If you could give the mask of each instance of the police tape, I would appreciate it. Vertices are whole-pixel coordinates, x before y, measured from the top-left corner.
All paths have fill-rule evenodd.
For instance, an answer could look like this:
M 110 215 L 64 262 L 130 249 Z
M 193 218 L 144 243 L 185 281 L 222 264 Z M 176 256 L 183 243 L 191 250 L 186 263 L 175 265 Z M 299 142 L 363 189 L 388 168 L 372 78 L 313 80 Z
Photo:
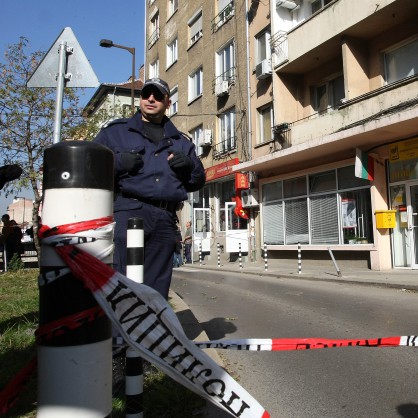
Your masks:
M 188 339 L 176 315 L 167 302 L 160 294 L 148 286 L 134 282 L 87 253 L 72 245 L 55 247 L 57 252 L 72 271 L 73 275 L 81 280 L 91 291 L 96 300 L 130 346 L 138 350 L 144 359 L 157 365 L 169 376 L 189 389 L 209 400 L 235 417 L 250 418 L 269 418 L 269 414 L 259 403 L 224 370 L 204 352 Z
M 418 336 L 392 336 L 388 337 L 383 337 L 368 339 L 336 339 L 314 338 L 293 338 L 271 339 L 249 339 L 227 340 L 217 340 L 202 342 L 197 342 L 194 344 L 203 349 L 209 348 L 238 350 L 245 351 L 274 351 L 297 350 L 304 350 L 328 348 L 357 347 L 397 347 L 401 346 L 418 347 Z

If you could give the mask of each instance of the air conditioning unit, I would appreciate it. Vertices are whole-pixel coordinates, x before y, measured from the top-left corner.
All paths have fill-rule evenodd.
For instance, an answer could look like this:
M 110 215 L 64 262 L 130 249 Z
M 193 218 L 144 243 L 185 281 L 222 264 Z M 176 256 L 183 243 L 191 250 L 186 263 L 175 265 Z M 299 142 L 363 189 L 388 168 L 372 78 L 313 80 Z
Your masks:
M 280 7 L 286 8 L 291 10 L 297 8 L 299 5 L 294 1 L 286 1 L 276 0 L 276 6 L 277 8 Z
M 228 81 L 222 81 L 215 84 L 215 95 L 218 96 L 222 96 L 228 94 L 229 89 L 229 85 Z
M 212 131 L 209 129 L 204 129 L 203 134 L 203 139 L 200 145 L 203 146 L 208 146 L 212 144 Z
M 270 76 L 271 76 L 272 72 L 271 65 L 271 59 L 265 59 L 256 65 L 256 77 L 258 80 L 266 78 Z
M 242 190 L 241 191 L 241 195 L 242 207 L 251 207 L 258 206 L 259 204 L 257 199 L 258 197 L 258 190 L 256 189 L 244 189 Z

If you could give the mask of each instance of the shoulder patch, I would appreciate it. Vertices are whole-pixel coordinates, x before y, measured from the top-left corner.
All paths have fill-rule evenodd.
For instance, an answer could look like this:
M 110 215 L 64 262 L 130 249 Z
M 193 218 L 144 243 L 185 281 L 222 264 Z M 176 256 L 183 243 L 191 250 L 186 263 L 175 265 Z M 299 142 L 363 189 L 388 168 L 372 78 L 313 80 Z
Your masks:
M 183 132 L 179 131 L 180 135 L 181 136 L 187 140 L 190 141 L 192 141 L 192 138 L 187 134 Z
M 107 122 L 102 126 L 102 129 L 106 128 L 113 125 L 120 124 L 126 124 L 128 122 L 128 118 L 117 118 L 119 119 L 114 119 Z

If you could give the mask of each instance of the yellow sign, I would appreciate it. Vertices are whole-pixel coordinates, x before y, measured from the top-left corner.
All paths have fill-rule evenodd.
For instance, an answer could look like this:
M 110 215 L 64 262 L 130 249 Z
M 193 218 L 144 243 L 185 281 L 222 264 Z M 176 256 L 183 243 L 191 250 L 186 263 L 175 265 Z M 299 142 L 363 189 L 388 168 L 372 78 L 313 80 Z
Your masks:
M 414 138 L 407 140 L 389 145 L 389 158 L 391 162 L 406 160 L 414 159 L 418 158 L 418 138 Z

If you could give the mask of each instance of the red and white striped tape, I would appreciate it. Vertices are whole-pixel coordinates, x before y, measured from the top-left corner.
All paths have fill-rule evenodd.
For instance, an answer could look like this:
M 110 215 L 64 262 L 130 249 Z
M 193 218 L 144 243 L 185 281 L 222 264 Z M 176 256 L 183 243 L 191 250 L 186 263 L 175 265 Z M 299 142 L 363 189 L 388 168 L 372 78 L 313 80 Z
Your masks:
M 354 346 L 367 347 L 396 347 L 401 346 L 418 347 L 418 336 L 393 336 L 389 337 L 384 337 L 369 339 L 336 339 L 314 338 L 293 338 L 271 339 L 249 339 L 227 340 L 216 340 L 204 342 L 198 342 L 194 344 L 203 349 L 208 348 L 225 349 L 229 349 L 247 351 L 274 351 L 297 350 L 303 350 L 327 348 L 356 347 Z

